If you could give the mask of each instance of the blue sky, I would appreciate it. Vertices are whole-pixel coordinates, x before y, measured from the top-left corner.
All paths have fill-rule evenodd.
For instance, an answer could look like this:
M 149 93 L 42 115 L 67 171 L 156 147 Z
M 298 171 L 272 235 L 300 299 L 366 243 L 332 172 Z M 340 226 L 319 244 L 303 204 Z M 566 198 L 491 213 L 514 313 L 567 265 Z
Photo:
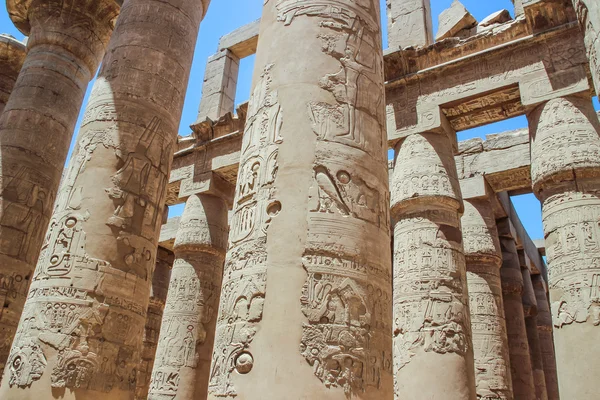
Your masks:
M 259 18 L 263 2 L 259 0 L 212 0 L 208 13 L 201 26 L 200 33 L 196 50 L 179 132 L 187 135 L 190 131 L 188 127 L 196 120 L 198 106 L 200 101 L 205 64 L 208 57 L 216 52 L 219 38 L 239 27 Z M 525 226 L 533 238 L 542 238 L 541 214 L 539 202 L 531 195 L 512 197 Z M 462 0 L 462 2 L 478 21 L 503 8 L 513 12 L 513 7 L 510 0 Z M 485 137 L 486 134 L 502 132 L 508 130 L 526 127 L 527 123 L 525 117 L 520 117 L 479 128 L 459 133 L 459 141 L 474 137 Z M 254 57 L 242 60 L 236 98 L 236 104 L 246 101 L 249 97 Z M 22 34 L 15 29 L 9 18 L 5 7 L 0 7 L 0 33 L 8 33 L 19 39 L 23 38 Z M 437 17 L 442 11 L 450 6 L 452 0 L 431 0 L 434 28 L 437 32 Z M 179 215 L 182 211 L 182 206 L 177 206 L 171 210 L 170 216 Z M 385 19 L 385 0 L 380 0 L 382 4 L 382 15 Z M 387 47 L 386 34 L 384 30 L 384 47 Z M 89 89 L 84 104 L 88 102 Z

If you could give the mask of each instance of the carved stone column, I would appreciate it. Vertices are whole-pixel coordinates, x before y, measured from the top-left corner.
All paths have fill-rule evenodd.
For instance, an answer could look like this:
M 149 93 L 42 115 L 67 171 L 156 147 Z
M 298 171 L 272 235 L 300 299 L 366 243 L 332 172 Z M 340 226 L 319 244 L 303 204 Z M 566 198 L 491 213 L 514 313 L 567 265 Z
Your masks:
M 199 26 L 209 1 L 149 0 L 127 0 L 124 4 L 99 75 L 90 98 L 70 165 L 65 174 L 42 252 L 36 269 L 0 391 L 0 398 L 11 400 L 35 395 L 44 398 L 57 393 L 76 393 L 78 397 L 93 399 L 130 399 L 134 396 L 152 277 L 172 155 Z M 14 93 L 2 118 L 6 116 L 14 97 Z
M 507 331 L 514 398 L 520 400 L 536 400 L 535 389 L 532 370 L 522 297 L 523 287 L 523 278 L 515 241 L 511 234 L 508 219 L 497 220 L 503 261 L 501 271 L 501 279 Z
M 151 375 L 155 359 L 165 304 L 169 285 L 170 273 L 174 260 L 174 256 L 172 252 L 159 246 L 157 253 L 155 267 L 152 279 L 152 284 L 146 319 L 143 342 L 143 346 L 141 354 L 141 360 L 137 370 L 137 377 L 136 400 L 147 400 Z
M 238 396 L 244 399 L 302 399 L 341 400 L 351 397 L 388 400 L 392 399 L 391 354 L 391 270 L 387 154 L 379 1 L 329 0 L 285 0 L 264 2 L 253 87 L 245 130 L 226 261 L 208 399 Z
M 388 35 L 388 49 L 401 49 L 413 46 L 418 47 L 428 46 L 434 42 L 433 35 L 433 27 L 430 0 L 386 0 L 387 5 Z
M 176 236 L 174 248 L 175 260 L 169 286 L 169 293 L 166 305 L 148 399 L 154 400 L 187 399 L 191 400 L 205 398 L 207 394 L 211 358 L 215 335 L 215 329 L 222 278 L 228 231 L 227 213 L 228 209 L 225 201 L 215 196 L 204 194 L 190 196 L 187 201 Z
M 10 295 L 6 296 L 0 319 L 0 370 L 7 359 L 24 305 L 31 276 L 39 255 L 45 233 L 47 229 L 74 129 L 89 81 L 93 77 L 104 54 L 122 1 L 112 0 L 7 0 L 7 7 L 10 17 L 20 31 L 29 36 L 28 51 L 8 102 L 0 116 L 0 276 L 13 282 Z
M 476 399 L 473 351 L 467 289 L 466 269 L 460 224 L 463 205 L 454 161 L 452 140 L 445 133 L 424 133 L 411 135 L 400 141 L 396 148 L 396 161 L 392 181 L 392 216 L 394 224 L 394 366 L 396 399 L 425 398 L 434 400 L 449 399 Z
M 600 126 L 589 96 L 568 97 L 554 99 L 537 107 L 529 116 L 531 143 L 531 171 L 534 192 L 542 203 L 542 213 L 546 243 L 552 317 L 555 328 L 554 335 L 560 394 L 563 399 L 584 399 L 597 397 L 596 382 L 600 368 L 600 349 L 596 342 L 600 331 L 600 247 L 598 222 L 600 218 Z
M 1 115 L 5 106 L 12 91 L 25 59 L 26 53 L 26 46 L 21 42 L 9 35 L 4 34 L 0 34 L 0 113 Z
M 500 273 L 500 268 L 502 263 L 499 240 L 492 207 L 488 199 L 470 199 L 464 201 L 465 212 L 461 220 L 467 269 L 467 280 L 469 293 L 475 364 L 475 373 L 478 399 L 493 398 L 505 400 L 513 400 L 508 345 Z
M 534 384 L 536 396 L 536 400 L 548 400 L 541 348 L 537 325 L 537 313 L 538 315 L 537 303 L 530 273 L 528 267 L 522 263 L 522 272 L 524 285 L 523 294 L 523 299 L 525 319 L 525 324 L 527 333 Z
M 533 275 L 532 279 L 534 290 L 536 294 L 536 300 L 538 307 L 538 314 L 536 319 L 541 351 L 548 398 L 550 400 L 559 400 L 558 381 L 556 366 L 556 362 L 553 339 L 553 334 L 552 321 L 544 278 L 540 275 Z
M 584 34 L 584 39 L 588 56 L 590 63 L 590 67 L 597 95 L 600 95 L 600 3 L 596 0 L 572 0 L 580 23 L 581 29 Z

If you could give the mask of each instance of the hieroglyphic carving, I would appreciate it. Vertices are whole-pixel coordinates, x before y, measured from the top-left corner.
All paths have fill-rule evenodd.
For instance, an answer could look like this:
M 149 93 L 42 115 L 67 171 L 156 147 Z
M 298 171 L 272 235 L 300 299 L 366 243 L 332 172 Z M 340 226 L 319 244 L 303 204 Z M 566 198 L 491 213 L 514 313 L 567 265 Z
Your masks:
M 600 92 L 600 6 L 594 0 L 573 0 L 573 4 L 580 24 L 584 31 L 584 39 L 591 70 L 597 93 Z
M 277 91 L 271 89 L 273 64 L 267 64 L 255 85 L 251 96 L 242 147 L 241 157 L 229 239 L 230 246 L 226 258 L 212 362 L 210 374 L 209 394 L 219 397 L 237 396 L 230 375 L 234 370 L 242 374 L 249 373 L 253 367 L 254 357 L 250 349 L 250 345 L 257 330 L 257 325 L 262 318 L 263 305 L 266 292 L 266 235 L 270 220 L 280 211 L 280 205 L 271 189 L 278 172 L 277 147 L 284 139 L 281 134 L 284 111 L 279 103 Z
M 545 229 L 548 234 L 546 239 L 548 263 L 551 267 L 549 273 L 550 289 L 559 296 L 553 297 L 551 307 L 554 326 L 560 328 L 575 323 L 590 323 L 596 326 L 600 325 L 600 244 L 598 232 L 600 217 L 600 206 L 596 194 L 588 193 L 567 192 L 549 197 L 543 205 L 543 220 Z
M 417 348 L 422 347 L 426 352 L 433 351 L 441 354 L 450 353 L 465 354 L 470 347 L 470 334 L 468 309 L 464 284 L 465 280 L 460 265 L 465 262 L 459 245 L 439 237 L 436 226 L 428 226 L 427 220 L 422 218 L 410 218 L 399 221 L 396 225 L 394 235 L 404 239 L 395 241 L 394 264 L 400 266 L 394 277 L 394 295 L 396 306 L 394 324 L 395 346 L 395 371 L 399 370 L 409 363 Z M 452 218 L 443 211 L 436 212 L 430 211 L 430 217 L 437 214 L 438 218 L 445 219 Z
M 300 349 L 302 354 L 313 368 L 315 375 L 328 387 L 342 387 L 347 395 L 362 391 L 368 386 L 379 387 L 382 371 L 391 371 L 391 351 L 378 353 L 373 349 L 381 346 L 383 338 L 376 331 L 390 331 L 389 320 L 384 313 L 391 308 L 391 295 L 387 289 L 385 276 L 379 276 L 379 281 L 373 280 L 368 284 L 365 275 L 373 270 L 356 262 L 326 255 L 313 254 L 303 256 L 303 264 L 308 273 L 308 278 L 303 288 L 301 299 L 302 311 L 309 321 L 303 325 L 303 338 Z

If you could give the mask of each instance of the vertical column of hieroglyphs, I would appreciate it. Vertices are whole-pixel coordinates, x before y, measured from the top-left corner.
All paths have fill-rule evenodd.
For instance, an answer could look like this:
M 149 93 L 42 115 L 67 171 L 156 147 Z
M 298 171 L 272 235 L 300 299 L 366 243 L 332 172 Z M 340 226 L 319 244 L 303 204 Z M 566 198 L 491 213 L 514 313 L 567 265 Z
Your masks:
M 433 43 L 433 29 L 430 0 L 386 0 L 388 28 L 388 48 L 393 49 L 401 49 L 412 46 L 417 47 L 427 46 Z
M 596 397 L 595 382 L 600 365 L 600 349 L 597 344 L 600 321 L 600 233 L 599 229 L 600 213 L 600 126 L 589 96 L 577 97 L 557 98 L 538 106 L 529 116 L 531 143 L 531 172 L 534 192 L 542 203 L 542 214 L 549 272 L 549 286 L 559 384 L 561 399 L 581 399 Z
M 0 275 L 11 282 L 11 294 L 6 299 L 0 320 L 0 366 L 4 365 L 23 309 L 32 272 L 39 255 L 52 210 L 75 125 L 89 81 L 94 75 L 103 56 L 118 14 L 120 1 L 112 0 L 41 0 L 37 1 L 9 0 L 7 4 L 9 15 L 19 30 L 29 36 L 28 53 L 9 100 L 0 116 Z
M 15 271 L 11 272 L 7 269 L 0 267 L 0 305 L 4 306 L 0 310 L 0 376 L 1 376 L 11 345 L 22 308 L 22 302 L 27 289 L 28 281 L 24 277 L 28 274 Z M 0 34 L 0 114 L 1 114 L 14 86 L 25 58 L 26 50 L 25 46 L 11 36 Z M 2 246 L 2 239 L 0 239 L 0 246 Z M 18 304 L 15 304 L 16 299 Z
M 538 307 L 538 314 L 536 319 L 541 351 L 548 398 L 548 400 L 558 400 L 559 396 L 555 354 L 554 350 L 552 320 L 547 294 L 547 287 L 546 283 L 541 275 L 533 275 L 532 279 Z
M 65 174 L 42 252 L 31 285 L 0 391 L 1 399 L 21 399 L 31 393 L 41 396 L 73 391 L 82 397 L 129 399 L 135 394 L 136 371 L 139 360 L 163 208 L 175 141 L 200 21 L 204 14 L 208 1 L 127 0 L 124 4 L 99 75 L 91 95 L 70 165 Z
M 262 17 L 253 88 L 242 148 L 237 191 L 226 263 L 209 392 L 209 399 L 238 396 L 245 399 L 284 398 L 345 399 L 350 397 L 391 400 L 391 260 L 389 240 L 389 204 L 384 117 L 383 66 L 379 0 L 267 0 Z M 267 381 L 269 393 L 263 391 Z
M 478 398 L 483 398 L 509 400 L 513 399 L 505 318 L 500 273 L 500 268 L 502 263 L 499 240 L 492 205 L 488 199 L 470 199 L 464 201 L 465 211 L 461 220 L 467 269 L 467 279 L 469 293 L 475 364 L 475 374 Z
M 596 0 L 572 0 L 582 29 L 584 34 L 584 40 L 590 65 L 590 69 L 595 86 L 597 94 L 600 94 L 600 3 Z
M 10 35 L 0 34 L 0 114 L 1 114 L 6 104 L 15 84 L 20 71 L 24 62 L 26 51 L 25 45 Z
M 154 363 L 165 305 L 169 286 L 170 272 L 174 260 L 174 256 L 172 252 L 159 246 L 157 253 L 154 271 L 152 278 L 152 283 L 149 304 L 148 304 L 141 355 L 141 359 L 137 371 L 137 378 L 135 400 L 147 400 L 151 375 Z
M 532 280 L 529 268 L 527 264 L 526 257 L 523 251 L 519 250 L 519 255 L 521 263 L 521 270 L 523 278 L 523 291 L 522 295 L 525 319 L 525 324 L 529 348 L 535 392 L 535 396 L 536 400 L 548 400 L 540 342 L 537 327 L 537 316 L 538 312 L 536 296 L 533 287 Z
M 501 281 L 506 323 L 514 398 L 520 400 L 536 400 L 535 391 L 525 320 L 524 310 L 522 298 L 523 286 L 523 278 L 515 240 L 511 233 L 510 221 L 506 218 L 497 221 L 502 254 Z
M 171 399 L 192 400 L 206 397 L 207 393 L 212 351 L 215 337 L 215 329 L 228 233 L 227 206 L 224 200 L 216 196 L 203 194 L 189 196 L 176 235 L 174 248 L 175 258 L 169 286 L 169 290 L 151 382 L 149 400 Z
M 468 301 L 466 271 L 460 223 L 463 206 L 453 154 L 453 142 L 449 135 L 455 132 L 441 133 L 427 132 L 408 136 L 396 144 L 396 160 L 392 181 L 392 217 L 394 224 L 394 366 L 396 399 L 416 398 L 445 399 L 449 398 L 476 399 L 471 328 Z

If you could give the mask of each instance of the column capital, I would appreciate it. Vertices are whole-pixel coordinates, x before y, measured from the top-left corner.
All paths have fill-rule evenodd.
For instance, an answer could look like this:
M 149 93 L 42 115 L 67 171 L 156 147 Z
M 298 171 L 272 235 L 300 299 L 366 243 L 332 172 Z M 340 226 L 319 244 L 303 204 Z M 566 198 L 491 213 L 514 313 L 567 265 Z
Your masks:
M 10 35 L 6 34 L 0 34 L 0 59 L 2 62 L 3 68 L 10 68 L 18 73 L 24 62 L 27 50 L 26 45 Z

